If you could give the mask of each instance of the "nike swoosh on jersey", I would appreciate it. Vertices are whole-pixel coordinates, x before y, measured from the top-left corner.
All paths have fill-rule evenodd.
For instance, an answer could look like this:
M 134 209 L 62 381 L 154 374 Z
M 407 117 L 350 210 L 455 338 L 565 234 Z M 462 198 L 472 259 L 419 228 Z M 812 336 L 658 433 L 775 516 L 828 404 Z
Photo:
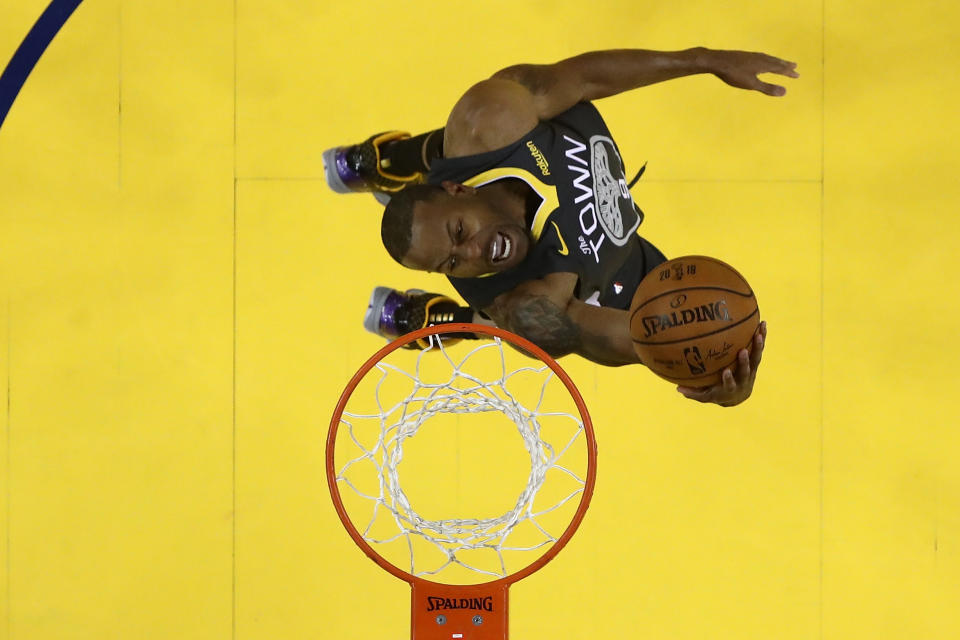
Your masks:
M 558 225 L 553 221 L 550 222 L 554 227 L 556 231 L 561 244 L 562 248 L 558 250 L 559 254 L 564 256 L 568 255 L 569 251 L 560 231 Z

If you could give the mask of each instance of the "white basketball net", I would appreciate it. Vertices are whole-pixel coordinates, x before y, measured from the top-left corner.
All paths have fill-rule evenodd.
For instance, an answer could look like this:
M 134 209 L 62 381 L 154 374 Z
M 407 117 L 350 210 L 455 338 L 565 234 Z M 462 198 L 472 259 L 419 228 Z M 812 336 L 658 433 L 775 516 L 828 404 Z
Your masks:
M 445 345 L 434 336 L 430 346 L 417 356 L 414 372 L 410 373 L 382 361 L 375 366 L 380 376 L 376 389 L 378 413 L 363 414 L 344 412 L 339 421 L 361 452 L 338 470 L 336 480 L 372 504 L 373 514 L 361 535 L 372 547 L 405 538 L 410 556 L 410 574 L 417 576 L 434 575 L 454 563 L 477 573 L 501 577 L 508 575 L 505 551 L 529 551 L 554 543 L 562 532 L 552 532 L 538 522 L 538 518 L 561 507 L 584 491 L 585 479 L 559 463 L 564 454 L 583 436 L 584 427 L 580 416 L 565 412 L 549 411 L 542 407 L 548 385 L 556 376 L 546 364 L 508 371 L 502 342 L 499 338 L 480 344 L 458 362 L 454 361 Z M 405 442 L 416 435 L 425 421 L 441 413 L 475 413 L 500 411 L 514 422 L 529 455 L 531 466 L 527 483 L 511 509 L 499 517 L 489 518 L 429 520 L 420 515 L 400 485 L 399 467 L 403 459 Z M 557 503 L 534 512 L 534 501 L 550 470 L 562 472 L 573 479 L 571 493 L 564 492 Z M 506 388 L 510 379 L 518 374 L 543 374 L 542 386 L 532 406 L 525 406 Z M 471 360 L 487 349 L 499 349 L 499 370 L 494 380 L 483 380 L 467 371 Z M 568 441 L 553 445 L 541 438 L 541 420 L 548 416 L 572 420 L 574 424 Z M 409 396 L 389 406 L 382 404 L 381 389 L 388 376 L 404 376 L 414 383 Z M 346 475 L 352 468 L 371 464 L 378 477 L 379 492 L 375 495 L 361 491 Z M 420 375 L 423 358 L 444 358 L 451 367 L 449 378 L 437 383 L 425 383 Z M 413 543 L 416 536 L 442 551 L 440 566 L 418 566 Z M 458 554 L 475 549 L 494 550 L 499 561 L 499 568 L 481 568 L 464 561 Z M 508 538 L 521 523 L 529 523 L 543 536 L 537 543 L 508 547 Z M 365 421 L 379 421 L 379 435 L 368 449 L 355 434 L 355 426 Z M 372 536 L 371 530 L 382 510 L 386 510 L 398 529 L 395 535 L 384 537 Z

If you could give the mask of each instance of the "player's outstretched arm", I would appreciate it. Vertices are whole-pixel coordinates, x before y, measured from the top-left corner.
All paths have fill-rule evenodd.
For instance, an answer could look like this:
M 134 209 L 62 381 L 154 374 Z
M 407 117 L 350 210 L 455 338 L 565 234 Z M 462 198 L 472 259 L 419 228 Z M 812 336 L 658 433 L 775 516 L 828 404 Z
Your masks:
M 798 77 L 795 63 L 761 53 L 738 51 L 713 50 L 699 47 L 682 51 L 668 52 L 633 49 L 590 52 L 550 64 L 519 64 L 502 70 L 469 88 L 452 109 L 445 128 L 444 153 L 449 158 L 484 152 L 510 144 L 532 129 L 541 120 L 552 118 L 580 102 L 602 98 L 640 87 L 676 78 L 710 72 L 731 86 L 759 91 L 772 96 L 784 96 L 786 88 L 759 80 L 758 74 L 773 73 L 789 77 Z
M 547 296 L 529 296 L 513 304 L 505 318 L 509 329 L 530 340 L 555 357 L 575 353 L 601 365 L 616 366 L 639 363 L 639 359 L 633 349 L 628 332 L 619 329 L 628 327 L 627 312 L 619 310 L 587 305 L 577 300 L 571 300 L 563 309 Z
M 610 366 L 641 363 L 634 350 L 629 330 L 629 312 L 585 304 L 571 295 L 577 280 L 573 274 L 557 273 L 538 281 L 527 283 L 500 297 L 486 311 L 498 325 L 528 339 L 555 357 L 575 353 L 599 364 Z M 746 400 L 752 393 L 766 338 L 766 322 L 757 329 L 751 351 L 741 350 L 737 363 L 724 371 L 721 382 L 715 386 L 699 388 L 678 387 L 678 391 L 691 400 L 723 406 L 734 406 Z
M 555 116 L 579 102 L 599 99 L 637 88 L 690 75 L 710 73 L 734 87 L 758 91 L 773 96 L 782 96 L 786 93 L 785 87 L 761 81 L 757 76 L 768 72 L 794 78 L 798 77 L 795 63 L 762 53 L 711 49 L 697 47 L 691 49 L 669 52 L 638 49 L 627 49 L 589 52 L 551 64 L 522 64 L 509 67 L 494 74 L 493 78 L 511 80 L 524 86 L 533 94 L 539 118 L 546 119 Z
M 573 294 L 577 281 L 576 275 L 568 273 L 553 273 L 540 280 L 525 283 L 514 290 L 497 298 L 492 306 L 484 310 L 498 325 L 526 338 L 555 357 L 576 353 L 596 363 L 608 366 L 617 366 L 641 362 L 633 349 L 629 329 L 628 311 L 619 310 L 588 305 L 576 299 Z

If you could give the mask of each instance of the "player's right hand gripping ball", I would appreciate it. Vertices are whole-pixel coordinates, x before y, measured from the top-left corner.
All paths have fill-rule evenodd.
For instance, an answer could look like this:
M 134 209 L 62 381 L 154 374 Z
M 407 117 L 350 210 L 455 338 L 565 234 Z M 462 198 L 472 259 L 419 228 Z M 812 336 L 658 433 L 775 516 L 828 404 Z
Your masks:
M 754 334 L 760 322 L 759 310 L 754 292 L 744 278 L 728 264 L 706 256 L 687 256 L 668 261 L 658 266 L 646 275 L 635 292 L 630 309 L 630 329 L 634 348 L 643 363 L 658 376 L 677 384 L 690 387 L 705 387 L 720 383 L 723 370 L 736 362 L 738 351 L 752 348 Z

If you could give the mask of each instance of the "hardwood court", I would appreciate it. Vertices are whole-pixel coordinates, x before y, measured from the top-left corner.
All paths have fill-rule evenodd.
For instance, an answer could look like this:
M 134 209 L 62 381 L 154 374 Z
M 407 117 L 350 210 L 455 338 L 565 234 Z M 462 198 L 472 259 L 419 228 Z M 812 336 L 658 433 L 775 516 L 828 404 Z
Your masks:
M 668 255 L 712 254 L 748 274 L 770 333 L 754 397 L 734 410 L 694 404 L 641 367 L 603 369 L 571 356 L 561 361 L 582 391 L 592 414 L 600 450 L 596 492 L 583 526 L 555 561 L 511 590 L 512 638 L 948 639 L 960 635 L 960 489 L 956 349 L 958 163 L 956 7 L 940 2 L 706 2 L 490 2 L 464 9 L 449 3 L 357 3 L 219 0 L 198 3 L 82 2 L 40 59 L 0 129 L 0 627 L 0 638 L 42 640 L 81 638 L 231 639 L 278 638 L 403 638 L 409 622 L 409 588 L 367 560 L 345 533 L 327 497 L 322 453 L 326 423 L 347 378 L 383 343 L 360 328 L 367 297 L 375 285 L 453 292 L 442 278 L 400 269 L 378 245 L 378 207 L 370 196 L 336 196 L 323 183 L 320 152 L 393 127 L 417 133 L 442 125 L 454 101 L 474 82 L 513 62 L 548 62 L 599 47 L 678 49 L 696 45 L 761 50 L 799 62 L 800 77 L 780 100 L 738 91 L 710 77 L 684 78 L 599 102 L 630 171 L 650 162 L 633 195 L 646 214 L 643 233 Z M 48 2 L 20 0 L 0 6 L 0 58 L 8 61 Z

